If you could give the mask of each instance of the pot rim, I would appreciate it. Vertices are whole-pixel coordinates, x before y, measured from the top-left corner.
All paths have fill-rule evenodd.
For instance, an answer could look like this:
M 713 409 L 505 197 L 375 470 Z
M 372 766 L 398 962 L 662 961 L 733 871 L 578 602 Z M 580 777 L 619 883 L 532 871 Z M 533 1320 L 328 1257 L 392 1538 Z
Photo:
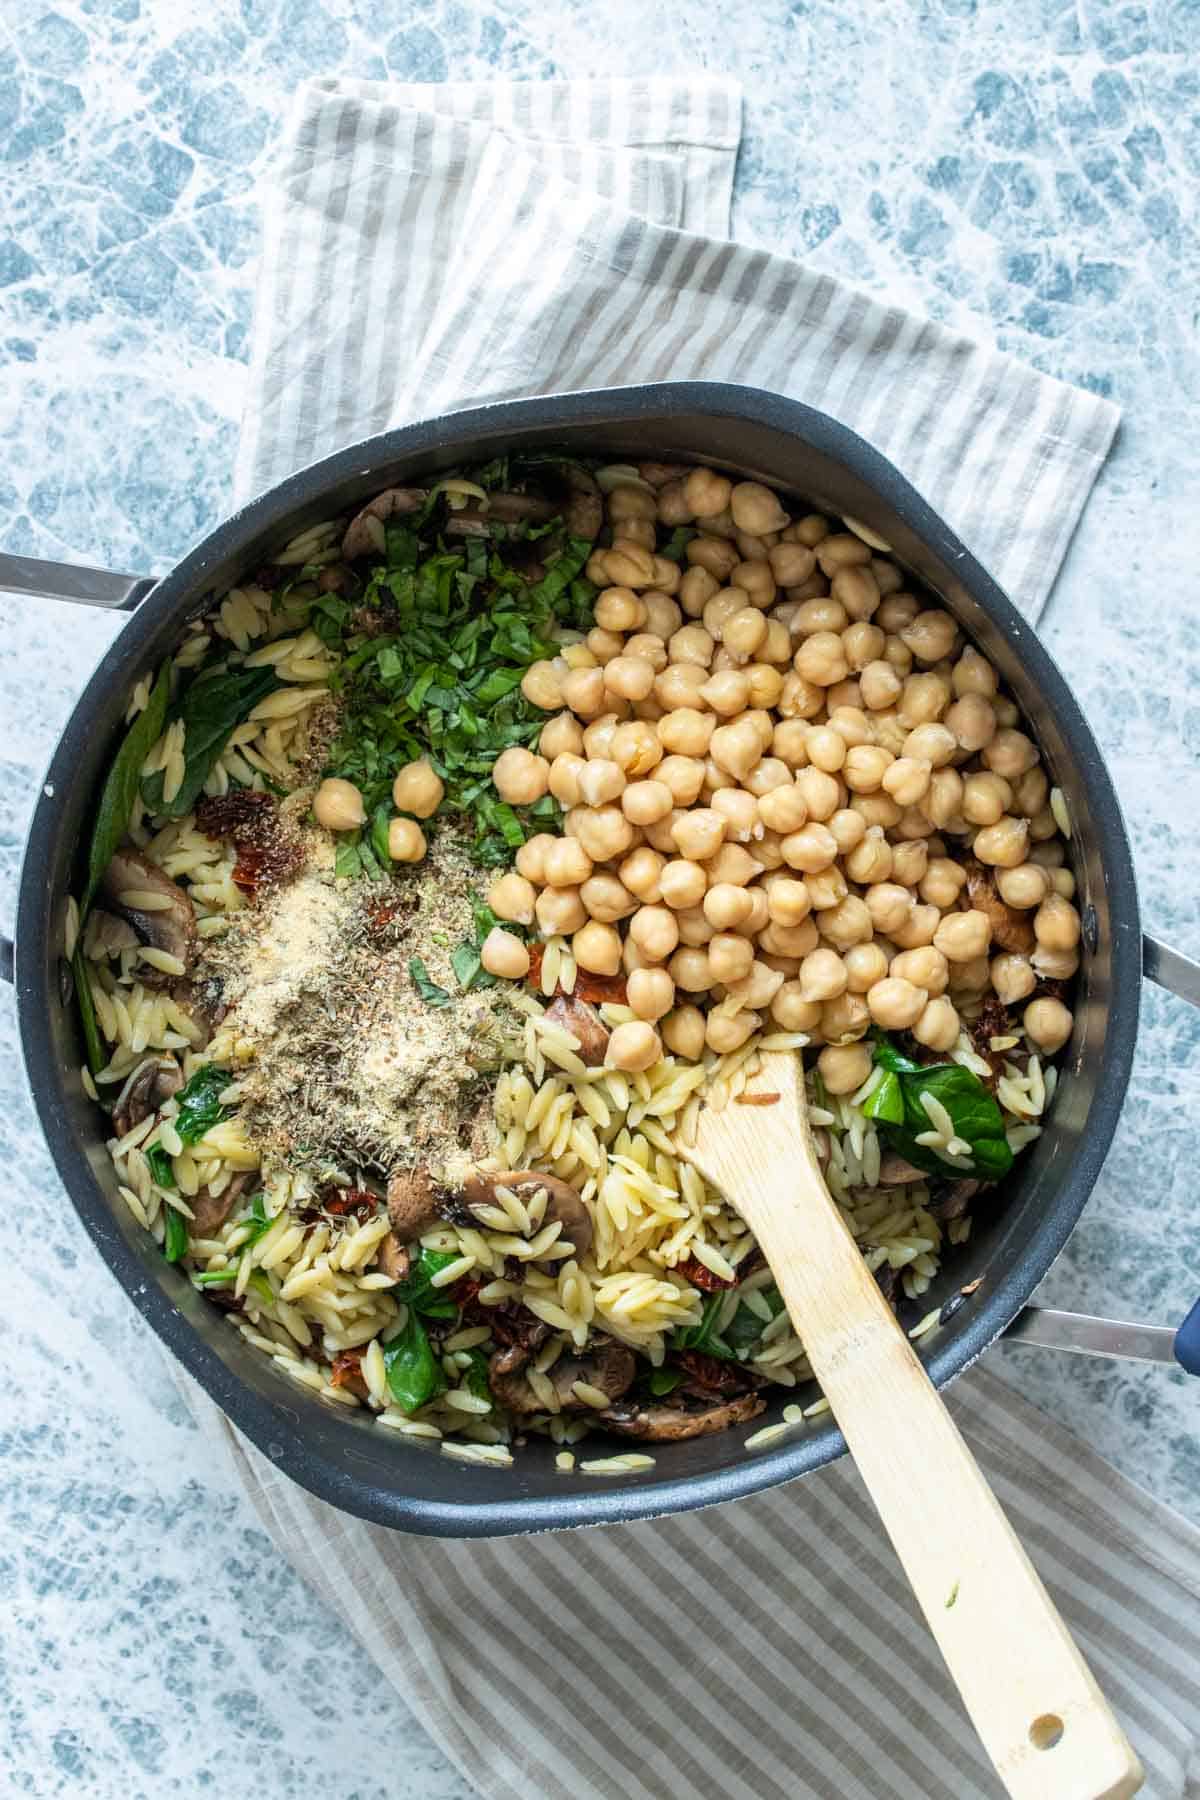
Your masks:
M 110 1200 L 92 1174 L 82 1147 L 61 1123 L 67 1111 L 66 1070 L 55 1054 L 46 1004 L 45 972 L 55 961 L 43 871 L 56 860 L 59 795 L 70 781 L 87 741 L 96 696 L 132 676 L 147 645 L 226 561 L 270 537 L 277 521 L 317 502 L 330 489 L 403 457 L 443 455 L 459 436 L 504 436 L 506 431 L 661 422 L 694 415 L 754 422 L 787 433 L 850 469 L 953 569 L 1034 679 L 1071 751 L 1087 788 L 1110 907 L 1111 969 L 1103 1061 L 1082 1136 L 1056 1193 L 1057 1204 L 1013 1267 L 979 1294 L 968 1323 L 927 1357 L 928 1374 L 940 1388 L 972 1364 L 1009 1324 L 1063 1248 L 1100 1173 L 1126 1092 L 1136 1036 L 1141 975 L 1139 906 L 1130 849 L 1115 791 L 1094 736 L 1057 666 L 994 581 L 912 486 L 883 455 L 842 423 L 796 400 L 737 384 L 682 381 L 502 401 L 405 426 L 343 448 L 290 476 L 225 519 L 158 582 L 104 656 L 72 710 L 38 793 L 23 860 L 18 895 L 15 968 L 20 1033 L 30 1085 L 58 1173 L 88 1233 L 116 1279 L 162 1341 L 256 1447 L 317 1497 L 373 1523 L 425 1534 L 466 1537 L 491 1536 L 649 1518 L 740 1498 L 804 1475 L 845 1453 L 841 1433 L 799 1437 L 716 1470 L 663 1481 L 651 1473 L 560 1496 L 523 1496 L 514 1481 L 512 1497 L 432 1501 L 377 1487 L 355 1471 L 350 1434 L 342 1460 L 314 1449 L 300 1420 L 243 1381 L 201 1337 L 162 1285 L 152 1282 L 115 1223 Z M 464 1463 L 464 1482 L 484 1472 Z

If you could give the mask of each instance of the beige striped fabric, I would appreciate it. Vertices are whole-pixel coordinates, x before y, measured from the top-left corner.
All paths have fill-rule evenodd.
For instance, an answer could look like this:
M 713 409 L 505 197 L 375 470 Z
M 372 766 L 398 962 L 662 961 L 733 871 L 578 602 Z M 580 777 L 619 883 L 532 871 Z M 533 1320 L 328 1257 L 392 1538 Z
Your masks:
M 237 478 L 242 498 L 337 446 L 402 421 L 498 396 L 652 379 L 723 378 L 772 387 L 828 409 L 881 447 L 923 489 L 1032 617 L 1046 596 L 1116 425 L 1110 406 L 781 258 L 726 241 L 741 97 L 730 81 L 699 80 L 465 85 L 427 89 L 327 82 L 300 91 L 267 208 L 251 385 Z M 485 1543 L 402 1538 L 334 1512 L 279 1475 L 182 1376 L 192 1408 L 280 1547 L 349 1626 L 470 1783 L 496 1800 L 832 1800 L 965 1800 L 998 1792 L 850 1466 L 729 1506 L 634 1526 Z M 1200 1536 L 979 1368 L 955 1387 L 951 1407 L 1141 1753 L 1155 1800 L 1193 1795 L 1200 1716 Z

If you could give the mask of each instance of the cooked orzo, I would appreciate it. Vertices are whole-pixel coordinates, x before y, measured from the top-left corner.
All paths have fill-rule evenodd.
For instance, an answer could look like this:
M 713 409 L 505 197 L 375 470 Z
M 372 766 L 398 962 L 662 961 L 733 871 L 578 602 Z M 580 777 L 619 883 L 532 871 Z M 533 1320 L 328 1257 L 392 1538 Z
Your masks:
M 919 1298 L 1019 1152 L 1038 1135 L 1067 1037 L 1080 926 L 1066 854 L 1067 812 L 993 667 L 867 531 L 710 468 L 512 457 L 376 497 L 354 517 L 313 526 L 188 625 L 172 657 L 130 695 L 126 734 L 98 804 L 86 875 L 67 930 L 89 1061 L 82 1080 L 111 1118 L 110 1150 L 129 1212 L 241 1334 L 300 1386 L 467 1461 L 506 1463 L 523 1434 L 665 1441 L 745 1423 L 812 1378 L 769 1271 L 742 1221 L 677 1153 L 702 1106 L 737 1105 L 764 1047 L 801 1055 L 826 1180 L 884 1293 L 928 1327 Z M 811 1387 L 747 1443 L 771 1444 L 825 1406 Z M 650 1466 L 639 1452 L 581 1460 L 597 1476 Z

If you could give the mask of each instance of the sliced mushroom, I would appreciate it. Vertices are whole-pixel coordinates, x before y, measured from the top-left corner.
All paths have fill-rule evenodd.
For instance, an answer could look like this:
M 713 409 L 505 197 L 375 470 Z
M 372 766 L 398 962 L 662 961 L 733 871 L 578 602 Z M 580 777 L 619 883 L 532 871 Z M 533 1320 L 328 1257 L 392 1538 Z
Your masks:
M 139 1064 L 126 1080 L 113 1107 L 112 1119 L 114 1131 L 118 1137 L 123 1137 L 146 1119 L 183 1086 L 183 1075 L 176 1062 L 171 1058 L 151 1056 Z
M 689 466 L 650 461 L 638 464 L 638 474 L 650 487 L 659 488 L 673 481 L 684 479 L 692 472 Z
M 409 1250 L 400 1241 L 392 1230 L 381 1241 L 377 1256 L 378 1269 L 393 1282 L 400 1282 L 408 1277 L 411 1267 L 411 1256 Z
M 628 1391 L 636 1375 L 636 1359 L 631 1350 L 613 1340 L 602 1340 L 584 1356 L 561 1355 L 547 1373 L 562 1411 L 588 1410 L 588 1403 L 577 1398 L 573 1391 L 577 1381 L 593 1387 L 615 1401 Z M 514 1348 L 494 1353 L 489 1366 L 489 1382 L 496 1397 L 509 1413 L 524 1415 L 546 1410 L 544 1402 L 538 1398 L 524 1373 L 531 1351 L 528 1347 L 521 1346 L 522 1361 L 514 1367 Z
M 159 949 L 179 959 L 188 968 L 194 955 L 196 932 L 194 908 L 188 895 L 155 864 L 137 850 L 125 847 L 115 853 L 100 884 L 100 892 L 109 910 L 126 920 L 133 928 L 142 944 Z M 143 911 L 124 896 L 149 893 L 164 902 L 159 907 Z
M 929 1204 L 929 1211 L 940 1221 L 945 1222 L 962 1216 L 967 1210 L 972 1199 L 984 1184 L 977 1179 L 965 1178 L 953 1183 L 943 1195 Z
M 458 1192 L 468 1208 L 482 1205 L 497 1206 L 496 1188 L 507 1187 L 520 1198 L 532 1198 L 543 1188 L 547 1195 L 545 1221 L 557 1219 L 562 1227 L 562 1237 L 573 1243 L 577 1256 L 582 1256 L 590 1246 L 592 1239 L 592 1222 L 586 1206 L 574 1187 L 558 1177 L 533 1171 L 487 1171 L 476 1169 L 467 1174 L 459 1183 Z
M 877 1185 L 881 1187 L 900 1186 L 926 1180 L 927 1176 L 926 1172 L 916 1167 L 895 1152 L 889 1151 L 881 1155 L 879 1176 Z
M 386 540 L 382 530 L 387 519 L 413 513 L 423 505 L 428 493 L 423 489 L 390 488 L 372 499 L 355 515 L 347 529 L 342 542 L 342 555 L 348 562 L 365 555 L 382 553 Z
M 578 1040 L 578 1056 L 586 1065 L 595 1067 L 603 1065 L 611 1033 L 595 1007 L 569 994 L 554 999 L 546 1009 L 544 1017 L 562 1027 Z
M 189 1227 L 192 1237 L 209 1238 L 219 1231 L 256 1177 L 256 1171 L 239 1171 L 234 1173 L 219 1194 L 214 1195 L 210 1188 L 204 1188 L 188 1200 L 194 1215 Z
M 1007 905 L 1000 896 L 992 872 L 974 857 L 965 862 L 967 892 L 973 909 L 986 913 L 989 920 L 993 942 L 1002 949 L 1013 953 L 1028 954 L 1034 947 L 1036 941 L 1031 920 L 1026 914 Z
M 715 1433 L 757 1417 L 765 1410 L 766 1401 L 757 1393 L 748 1393 L 704 1410 L 691 1411 L 676 1407 L 656 1405 L 630 1408 L 615 1408 L 597 1415 L 597 1421 L 617 1435 L 648 1441 L 679 1441 Z
M 604 521 L 603 495 L 594 477 L 583 465 L 565 460 L 560 466 L 570 497 L 565 508 L 564 517 L 569 533 L 578 538 L 593 540 L 598 536 Z
M 438 1198 L 429 1170 L 424 1167 L 395 1170 L 387 1183 L 387 1208 L 392 1227 L 392 1234 L 399 1245 L 407 1244 L 432 1228 L 439 1218 Z

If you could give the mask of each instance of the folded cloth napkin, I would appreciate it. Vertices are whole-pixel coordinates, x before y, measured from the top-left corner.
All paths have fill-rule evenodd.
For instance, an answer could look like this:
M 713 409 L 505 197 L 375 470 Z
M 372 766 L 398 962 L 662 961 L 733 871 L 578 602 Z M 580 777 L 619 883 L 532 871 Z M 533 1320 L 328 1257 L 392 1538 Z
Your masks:
M 695 376 L 747 381 L 813 401 L 872 439 L 925 490 L 1030 617 L 1043 603 L 1116 425 L 1109 405 L 783 259 L 726 242 L 741 96 L 730 81 L 701 79 L 412 87 L 324 82 L 300 91 L 267 214 L 252 371 L 237 482 L 242 499 L 322 453 L 395 423 L 497 396 Z M 628 1527 L 480 1543 L 403 1538 L 339 1514 L 282 1477 L 185 1377 L 188 1400 L 280 1547 L 356 1634 L 445 1751 L 480 1792 L 503 1799 L 669 1800 L 697 1794 L 732 1799 L 956 1800 L 998 1792 L 853 1469 L 846 1461 L 796 1485 L 712 1510 Z M 1139 1749 L 1157 1800 L 1187 1794 L 1200 1721 L 1200 1535 L 981 1370 L 953 1389 L 954 1414 Z

